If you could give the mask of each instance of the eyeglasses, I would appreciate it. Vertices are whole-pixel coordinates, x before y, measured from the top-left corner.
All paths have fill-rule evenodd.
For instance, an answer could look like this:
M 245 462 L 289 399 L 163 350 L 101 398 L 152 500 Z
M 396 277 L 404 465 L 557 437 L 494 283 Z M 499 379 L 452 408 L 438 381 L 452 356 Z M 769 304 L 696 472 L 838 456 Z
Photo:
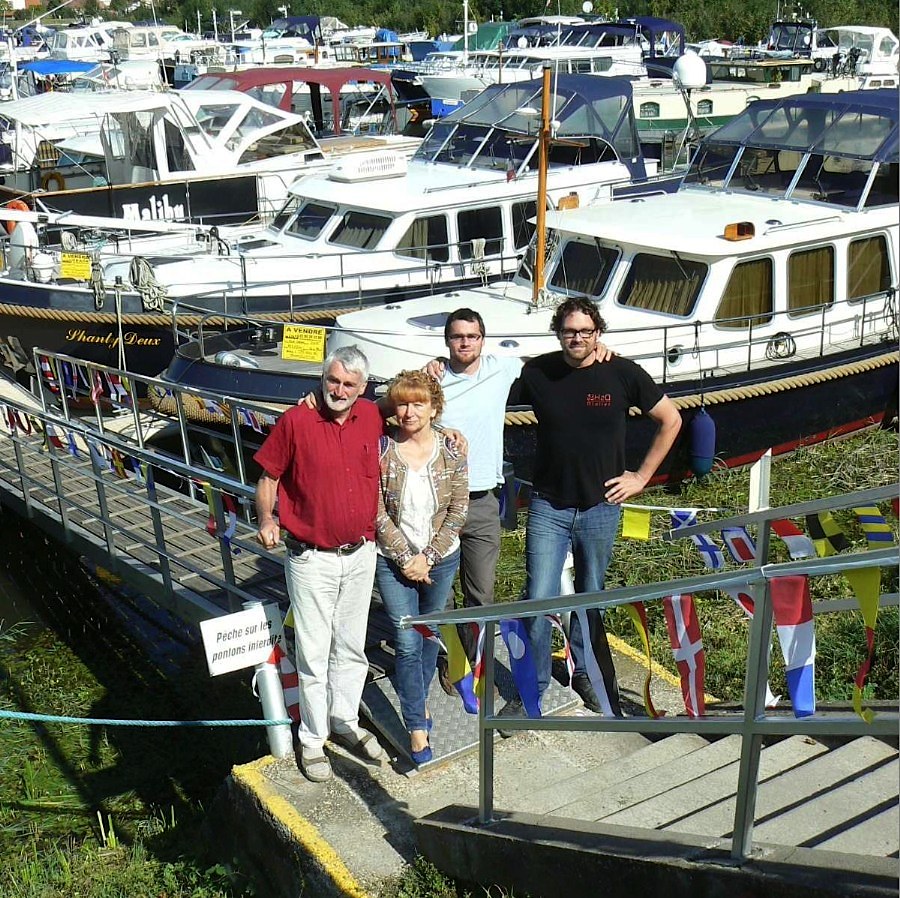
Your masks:
M 454 334 L 447 337 L 449 342 L 458 343 L 469 341 L 476 342 L 482 339 L 484 335 L 478 334 Z
M 567 341 L 574 340 L 577 336 L 586 341 L 591 338 L 597 331 L 596 327 L 592 329 L 585 329 L 577 330 L 565 329 L 560 331 L 559 334 L 560 338 Z

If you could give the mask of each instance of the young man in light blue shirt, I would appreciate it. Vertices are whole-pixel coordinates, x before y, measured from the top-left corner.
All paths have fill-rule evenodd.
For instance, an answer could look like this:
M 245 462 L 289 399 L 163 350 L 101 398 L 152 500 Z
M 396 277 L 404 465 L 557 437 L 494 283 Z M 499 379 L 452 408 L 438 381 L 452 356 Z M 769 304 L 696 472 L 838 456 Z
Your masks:
M 503 435 L 505 411 L 510 388 L 523 368 L 521 359 L 482 354 L 485 335 L 484 323 L 480 313 L 463 307 L 451 313 L 446 320 L 444 333 L 449 359 L 430 362 L 427 370 L 440 381 L 445 397 L 442 425 L 462 431 L 468 442 L 470 498 L 467 521 L 460 534 L 461 546 L 460 579 L 465 605 L 469 608 L 493 603 L 495 574 L 500 548 L 499 488 L 503 481 Z M 468 628 L 461 628 L 464 645 L 471 658 L 475 647 L 467 637 Z

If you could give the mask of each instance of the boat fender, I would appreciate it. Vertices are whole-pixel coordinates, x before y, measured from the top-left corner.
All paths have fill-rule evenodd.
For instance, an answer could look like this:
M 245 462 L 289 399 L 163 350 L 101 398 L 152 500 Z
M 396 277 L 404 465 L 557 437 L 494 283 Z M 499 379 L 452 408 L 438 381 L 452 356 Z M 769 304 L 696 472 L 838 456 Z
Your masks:
M 816 58 L 813 63 L 813 71 L 817 73 L 821 73 L 825 71 L 827 66 L 827 61 L 823 58 Z
M 21 200 L 14 199 L 5 204 L 5 208 L 12 210 L 26 212 L 31 211 L 27 204 Z M 5 225 L 8 234 L 12 234 L 17 225 L 17 222 L 13 220 L 6 220 Z
M 702 477 L 710 473 L 715 458 L 716 444 L 716 428 L 714 420 L 702 405 L 691 420 L 689 426 L 689 439 L 690 467 L 695 476 Z
M 44 175 L 41 180 L 41 186 L 45 191 L 54 192 L 62 191 L 66 189 L 66 183 L 64 177 L 59 171 L 51 171 Z

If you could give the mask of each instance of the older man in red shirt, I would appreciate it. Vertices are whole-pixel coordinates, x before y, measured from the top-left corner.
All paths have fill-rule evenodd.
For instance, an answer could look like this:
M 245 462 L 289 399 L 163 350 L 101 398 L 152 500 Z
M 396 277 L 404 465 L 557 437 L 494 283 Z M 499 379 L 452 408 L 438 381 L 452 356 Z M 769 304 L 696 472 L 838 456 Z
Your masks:
M 379 760 L 385 756 L 374 735 L 358 726 L 359 704 L 368 668 L 364 645 L 376 560 L 374 530 L 379 488 L 378 442 L 383 430 L 382 416 L 374 403 L 362 397 L 368 377 L 368 361 L 356 347 L 343 347 L 328 356 L 323 369 L 322 400 L 316 409 L 303 403 L 284 413 L 254 458 L 264 470 L 255 490 L 260 543 L 274 549 L 284 527 L 288 558 L 285 566 L 287 587 L 293 612 L 300 700 L 300 769 L 310 781 L 321 782 L 331 778 L 331 765 L 322 747 L 329 736 L 368 760 Z M 273 517 L 277 497 L 278 521 Z

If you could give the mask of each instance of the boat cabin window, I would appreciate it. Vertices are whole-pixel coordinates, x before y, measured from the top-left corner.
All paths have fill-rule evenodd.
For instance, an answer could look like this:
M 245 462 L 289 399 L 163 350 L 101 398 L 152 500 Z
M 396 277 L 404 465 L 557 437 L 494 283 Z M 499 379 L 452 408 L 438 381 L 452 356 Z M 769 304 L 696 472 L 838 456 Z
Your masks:
M 684 180 L 684 184 L 698 184 L 714 188 L 720 188 L 724 187 L 726 177 L 730 169 L 739 148 L 736 146 L 708 143 L 698 151 Z
M 887 243 L 883 235 L 852 241 L 849 246 L 848 257 L 848 272 L 847 295 L 850 302 L 859 301 L 865 297 L 889 291 L 891 284 L 891 274 Z
M 281 108 L 281 104 L 288 89 L 288 85 L 284 82 L 259 85 L 252 88 L 247 92 L 249 96 L 264 104 L 277 108 Z
M 195 167 L 191 156 L 185 144 L 183 131 L 172 122 L 166 119 L 164 125 L 167 164 L 169 172 L 194 171 Z
M 239 157 L 238 163 L 242 164 L 313 149 L 315 145 L 308 129 L 303 123 L 297 122 L 279 131 L 263 136 L 249 145 Z
M 381 216 L 362 211 L 350 210 L 344 214 L 339 224 L 329 238 L 329 243 L 360 249 L 373 249 L 377 246 L 392 220 L 389 216 Z
M 756 326 L 767 323 L 772 320 L 774 306 L 773 297 L 773 264 L 770 258 L 762 258 L 738 263 L 734 268 L 716 310 L 714 320 L 719 327 L 730 328 L 747 328 L 752 324 Z
M 455 123 L 451 123 L 438 121 L 431 129 L 416 152 L 414 158 L 427 161 L 434 161 L 434 158 L 439 149 L 443 146 L 455 128 Z
M 528 246 L 535 232 L 536 202 L 532 201 L 513 203 L 511 210 L 513 243 L 514 250 L 518 250 Z
M 284 233 L 312 240 L 318 236 L 336 211 L 336 207 L 312 201 L 304 203 L 286 229 Z
M 225 145 L 227 149 L 234 150 L 250 135 L 260 129 L 271 126 L 283 121 L 282 117 L 276 113 L 257 108 L 250 108 L 243 117 L 233 132 L 226 141 Z
M 457 227 L 460 258 L 464 260 L 501 254 L 503 244 L 503 232 L 501 211 L 498 206 L 460 211 L 457 216 Z
M 398 255 L 423 260 L 445 262 L 449 259 L 449 242 L 446 216 L 442 215 L 422 216 L 415 219 L 398 243 L 396 251 Z
M 832 307 L 834 300 L 834 268 L 835 256 L 833 247 L 827 246 L 791 253 L 788 263 L 788 313 L 792 317 L 808 313 L 819 309 L 823 306 Z
M 623 305 L 676 316 L 687 316 L 692 314 L 707 271 L 707 265 L 698 262 L 676 258 L 672 256 L 658 256 L 646 253 L 639 253 L 633 258 L 628 274 L 618 297 L 618 302 Z
M 202 130 L 212 136 L 218 135 L 231 119 L 237 110 L 237 105 L 214 105 L 198 107 L 195 117 Z
M 854 208 L 859 204 L 864 189 L 867 183 L 872 166 L 871 161 L 816 154 L 811 154 L 804 166 L 797 184 L 790 196 L 804 198 L 827 203 Z M 896 191 L 891 202 L 897 203 Z
M 708 99 L 703 99 L 697 102 L 697 115 L 702 115 L 707 116 L 713 114 L 713 101 Z
M 898 192 L 900 192 L 900 183 L 898 183 L 898 162 L 880 164 L 865 201 L 866 208 L 895 204 L 898 202 Z
M 599 298 L 606 289 L 610 275 L 619 255 L 616 249 L 602 245 L 596 242 L 588 243 L 569 239 L 564 245 L 558 256 L 558 261 L 548 276 L 547 285 L 551 291 L 567 294 L 578 294 L 595 298 Z
M 658 118 L 660 114 L 660 107 L 658 103 L 654 102 L 645 102 L 640 104 L 639 117 L 642 119 Z

